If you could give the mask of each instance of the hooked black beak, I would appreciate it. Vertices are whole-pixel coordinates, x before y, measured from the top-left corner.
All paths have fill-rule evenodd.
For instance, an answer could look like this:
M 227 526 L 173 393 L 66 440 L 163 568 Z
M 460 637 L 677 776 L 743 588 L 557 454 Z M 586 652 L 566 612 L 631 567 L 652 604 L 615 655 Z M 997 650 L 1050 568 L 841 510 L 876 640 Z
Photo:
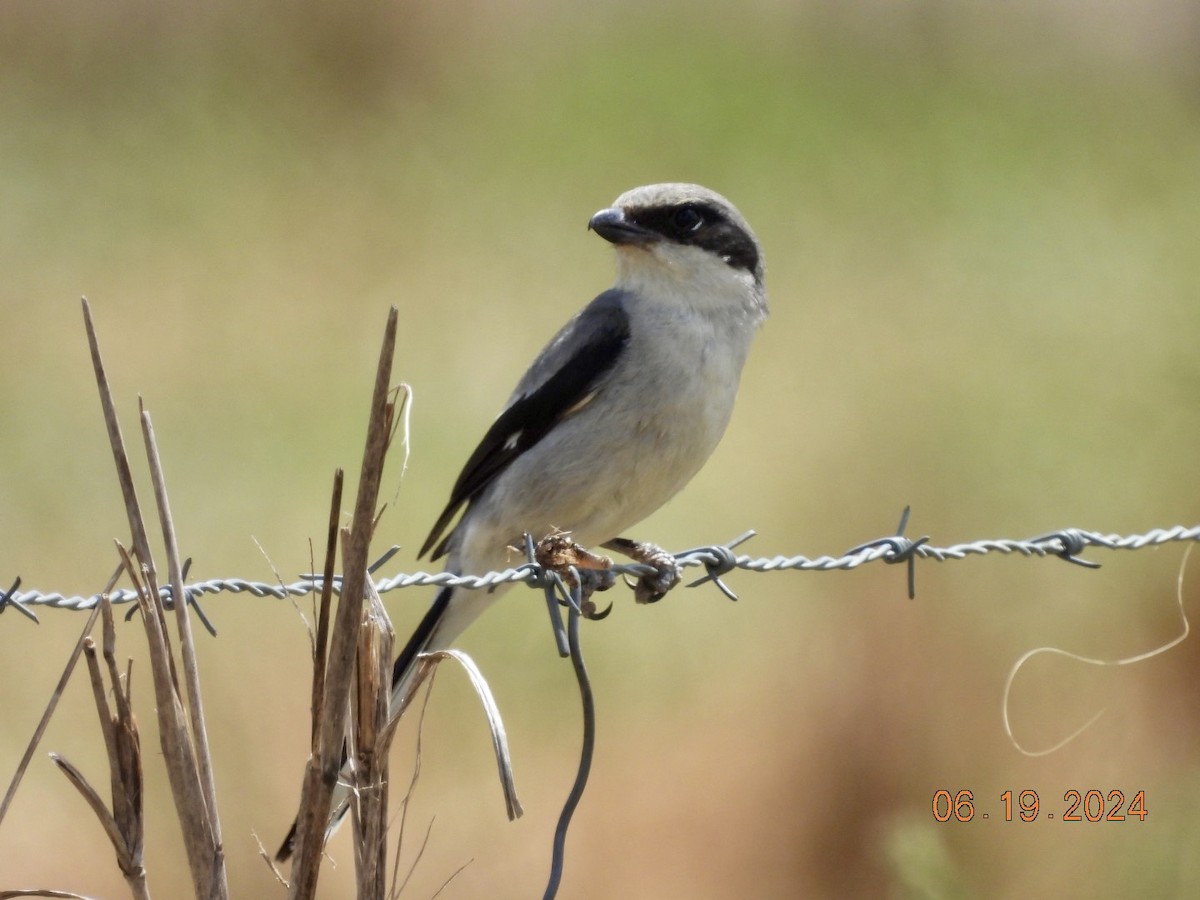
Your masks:
M 658 240 L 660 235 L 628 220 L 623 210 L 617 207 L 602 209 L 589 219 L 588 228 L 615 245 L 644 245 Z

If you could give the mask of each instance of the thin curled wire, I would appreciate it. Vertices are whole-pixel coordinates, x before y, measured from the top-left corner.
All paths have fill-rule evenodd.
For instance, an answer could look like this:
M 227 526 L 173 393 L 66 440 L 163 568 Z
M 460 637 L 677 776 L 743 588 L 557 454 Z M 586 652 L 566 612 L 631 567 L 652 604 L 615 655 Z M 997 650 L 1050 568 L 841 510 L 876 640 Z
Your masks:
M 1153 529 L 1143 534 L 1119 535 L 1069 528 L 1023 540 L 988 539 L 942 547 L 931 546 L 924 537 L 912 540 L 897 536 L 870 541 L 840 556 L 780 556 L 756 558 L 732 554 L 732 549 L 755 534 L 751 531 L 724 545 L 695 548 L 675 556 L 680 567 L 703 567 L 708 574 L 695 583 L 716 580 L 734 569 L 758 573 L 788 570 L 807 571 L 850 570 L 873 562 L 893 563 L 925 559 L 943 562 L 996 553 L 1038 557 L 1056 557 L 1077 564 L 1094 567 L 1098 564 L 1080 557 L 1083 550 L 1094 547 L 1112 550 L 1136 550 L 1172 542 L 1200 542 L 1200 525 Z M 397 574 L 376 581 L 379 593 L 415 586 L 452 586 L 478 590 L 518 581 L 540 586 L 545 580 L 538 566 L 525 563 L 518 567 L 477 576 L 419 572 Z M 273 584 L 237 578 L 224 578 L 193 582 L 185 587 L 190 602 L 209 593 L 247 593 L 260 597 L 303 596 L 322 588 L 322 578 L 311 576 L 290 584 Z M 99 601 L 99 596 L 74 596 L 16 588 L 4 593 L 0 613 L 9 603 L 21 607 L 38 606 L 74 610 L 91 610 Z M 648 565 L 629 563 L 614 565 L 615 573 L 637 576 L 655 573 Z M 114 605 L 137 600 L 133 589 L 118 589 L 108 596 Z M 169 586 L 159 589 L 165 603 L 171 599 Z

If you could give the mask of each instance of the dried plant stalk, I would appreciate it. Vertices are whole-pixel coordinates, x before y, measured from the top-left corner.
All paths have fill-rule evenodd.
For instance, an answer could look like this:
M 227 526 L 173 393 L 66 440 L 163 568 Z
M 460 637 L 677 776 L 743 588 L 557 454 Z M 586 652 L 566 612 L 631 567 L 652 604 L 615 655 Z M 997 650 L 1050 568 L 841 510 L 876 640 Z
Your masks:
M 315 897 L 325 830 L 332 802 L 332 794 L 342 765 L 354 664 L 369 576 L 367 570 L 380 484 L 394 416 L 394 405 L 389 399 L 392 360 L 395 348 L 398 314 L 394 306 L 389 311 L 376 374 L 354 514 L 349 532 L 343 537 L 343 574 L 340 595 L 327 657 L 323 692 L 317 707 L 321 713 L 315 750 L 309 761 L 302 791 L 300 812 L 297 822 L 295 859 L 289 893 L 290 899 Z
M 184 709 L 149 542 L 87 299 L 83 303 L 85 326 L 104 417 L 133 540 L 133 555 L 118 544 L 118 550 L 135 588 L 147 636 L 162 751 L 182 832 L 196 896 L 207 898 L 226 898 L 228 894 L 225 863 L 215 800 L 215 791 L 204 728 L 198 677 L 173 527 L 153 430 L 143 409 L 141 419 L 165 541 L 181 639 L 182 660 L 191 706 L 191 717 Z
M 354 718 L 351 741 L 356 785 L 352 804 L 359 896 L 383 898 L 386 892 L 389 764 L 389 749 L 395 729 L 389 719 L 392 650 L 395 634 L 377 591 L 368 578 L 362 626 L 359 638 Z

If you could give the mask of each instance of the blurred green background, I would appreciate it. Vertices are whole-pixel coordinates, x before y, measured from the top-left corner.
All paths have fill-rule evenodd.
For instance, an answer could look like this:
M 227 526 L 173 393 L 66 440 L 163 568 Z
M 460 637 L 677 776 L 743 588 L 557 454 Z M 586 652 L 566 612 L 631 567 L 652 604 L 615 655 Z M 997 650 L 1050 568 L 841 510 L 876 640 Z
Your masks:
M 1200 423 L 1200 5 L 1193 2 L 1107 3 L 691 3 L 296 3 L 9 0 L 0 7 L 0 577 L 47 591 L 90 594 L 104 585 L 127 532 L 87 360 L 78 297 L 89 296 L 130 441 L 139 393 L 154 415 L 182 547 L 197 578 L 295 579 L 322 540 L 333 467 L 357 468 L 374 361 L 388 305 L 402 313 L 396 373 L 416 390 L 410 471 L 389 470 L 378 546 L 403 545 L 388 570 L 406 572 L 460 465 L 532 356 L 567 316 L 611 282 L 611 249 L 584 230 L 588 216 L 629 186 L 661 180 L 696 180 L 727 194 L 753 224 L 765 247 L 773 315 L 755 346 L 730 434 L 702 475 L 636 534 L 672 548 L 722 541 L 755 527 L 754 555 L 835 553 L 893 529 L 905 503 L 915 508 L 909 531 L 941 543 L 1031 535 L 1067 526 L 1125 533 L 1200 520 L 1195 474 Z M 1106 658 L 1145 652 L 1180 632 L 1175 588 L 1183 553 L 1173 547 L 1133 554 L 1091 552 L 1100 572 L 1044 560 L 990 558 L 919 567 L 917 601 L 905 600 L 902 570 L 730 576 L 739 604 L 705 587 L 641 609 L 621 595 L 611 619 L 585 628 L 600 717 L 596 769 L 570 836 L 563 896 L 595 898 L 1193 896 L 1200 892 L 1200 652 L 1194 639 L 1143 665 L 1096 670 L 1041 656 L 1017 678 L 1010 714 L 1026 746 L 1049 747 L 1103 708 L 1103 719 L 1060 752 L 1022 757 L 1003 735 L 1001 697 L 1009 667 L 1026 650 L 1047 644 Z M 425 727 L 423 776 L 410 814 L 403 868 L 433 825 L 407 895 L 425 898 L 466 862 L 444 897 L 528 897 L 543 890 L 554 822 L 573 775 L 581 730 L 570 668 L 555 657 L 538 596 L 513 590 L 461 642 L 487 673 L 506 717 L 527 816 L 506 823 L 481 714 L 458 673 L 442 673 Z M 306 752 L 309 650 L 300 604 L 226 594 L 205 602 L 221 636 L 200 642 L 231 886 L 235 897 L 281 896 L 254 839 L 274 849 L 294 812 Z M 100 786 L 108 779 L 88 688 L 77 674 L 0 832 L 0 888 L 56 887 L 104 897 L 126 893 L 100 827 L 43 751 L 61 751 Z M 7 784 L 84 619 L 47 609 L 39 627 L 12 613 L 0 618 L 0 773 Z M 187 870 L 160 764 L 142 635 L 125 625 L 118 653 L 133 656 L 147 773 L 149 887 L 159 897 L 188 896 Z M 1147 791 L 1146 821 L 1062 823 L 1069 789 Z M 930 814 L 933 791 L 968 789 L 991 819 L 942 826 Z M 1052 820 L 1004 823 L 1000 793 L 1035 788 Z M 321 896 L 352 896 L 352 854 L 339 836 Z M 411 628 L 430 594 L 416 589 L 387 597 L 399 633 Z M 395 747 L 393 777 L 407 784 L 414 734 L 406 728 Z

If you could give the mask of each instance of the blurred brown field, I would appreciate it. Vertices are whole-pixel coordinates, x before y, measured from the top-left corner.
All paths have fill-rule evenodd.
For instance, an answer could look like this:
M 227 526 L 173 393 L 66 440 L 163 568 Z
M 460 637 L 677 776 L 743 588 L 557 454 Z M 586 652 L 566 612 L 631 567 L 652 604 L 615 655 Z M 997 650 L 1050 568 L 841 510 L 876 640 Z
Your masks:
M 406 572 L 460 465 L 534 353 L 567 316 L 611 282 L 611 250 L 584 229 L 588 216 L 629 186 L 661 180 L 700 181 L 732 198 L 765 246 L 772 316 L 755 347 L 728 438 L 690 488 L 636 532 L 671 549 L 723 541 L 754 527 L 753 555 L 834 553 L 888 532 L 911 503 L 910 531 L 943 544 L 1077 527 L 1123 533 L 1200 520 L 1196 480 L 1200 371 L 1200 5 L 1166 0 L 1126 9 L 1103 3 L 744 3 L 734 21 L 723 4 L 396 3 L 107 3 L 13 0 L 0 9 L 0 578 L 47 591 L 89 595 L 104 586 L 126 528 L 86 354 L 78 298 L 90 298 L 129 439 L 140 394 L 154 417 L 180 540 L 196 578 L 296 579 L 322 544 L 332 469 L 358 466 L 375 355 L 389 304 L 402 314 L 396 373 L 415 390 L 409 472 L 392 459 L 378 544 L 404 547 L 387 569 Z M 568 841 L 565 898 L 1195 896 L 1200 890 L 1199 650 L 1194 639 L 1142 665 L 1098 670 L 1040 657 L 1019 675 L 1010 710 L 1020 740 L 1048 748 L 1103 708 L 1098 723 L 1053 755 L 1025 758 L 1004 737 L 1001 698 L 1009 668 L 1024 651 L 1047 644 L 1107 659 L 1141 653 L 1177 635 L 1178 546 L 1134 553 L 1088 552 L 1099 572 L 1044 559 L 990 558 L 918 567 L 916 601 L 906 600 L 901 569 L 729 576 L 738 604 L 705 587 L 643 609 L 619 595 L 613 616 L 584 630 L 599 708 L 598 759 Z M 441 674 L 424 729 L 424 769 L 405 834 L 404 869 L 431 828 L 407 895 L 426 898 L 466 863 L 443 897 L 537 897 L 545 884 L 554 822 L 575 770 L 581 725 L 570 667 L 555 656 L 540 597 L 515 589 L 461 641 L 487 674 L 506 718 L 526 817 L 506 823 L 484 722 L 463 677 Z M 258 854 L 255 836 L 273 850 L 295 810 L 308 736 L 309 604 L 224 594 L 204 601 L 220 637 L 199 641 L 232 896 L 283 896 Z M 108 897 L 126 892 L 100 827 L 40 750 L 0 831 L 0 888 L 49 887 Z M 7 784 L 84 619 L 44 609 L 39 627 L 12 613 L 0 617 L 0 773 Z M 157 897 L 187 896 L 189 879 L 159 758 L 141 631 L 124 625 L 118 653 L 132 657 L 147 768 L 149 885 Z M 44 741 L 101 785 L 107 777 L 89 689 L 77 675 Z M 1069 790 L 1147 792 L 1145 821 L 1062 822 Z M 937 790 L 973 790 L 979 815 L 969 824 L 935 822 L 931 803 Z M 337 838 L 320 896 L 353 894 L 350 844 Z M 1003 822 L 1002 791 L 1038 790 L 1043 814 L 1035 823 Z M 385 598 L 399 633 L 410 629 L 431 595 L 413 588 Z M 415 736 L 407 725 L 394 749 L 393 776 L 406 784 Z M 1199 574 L 1186 572 L 1183 602 L 1192 610 Z

